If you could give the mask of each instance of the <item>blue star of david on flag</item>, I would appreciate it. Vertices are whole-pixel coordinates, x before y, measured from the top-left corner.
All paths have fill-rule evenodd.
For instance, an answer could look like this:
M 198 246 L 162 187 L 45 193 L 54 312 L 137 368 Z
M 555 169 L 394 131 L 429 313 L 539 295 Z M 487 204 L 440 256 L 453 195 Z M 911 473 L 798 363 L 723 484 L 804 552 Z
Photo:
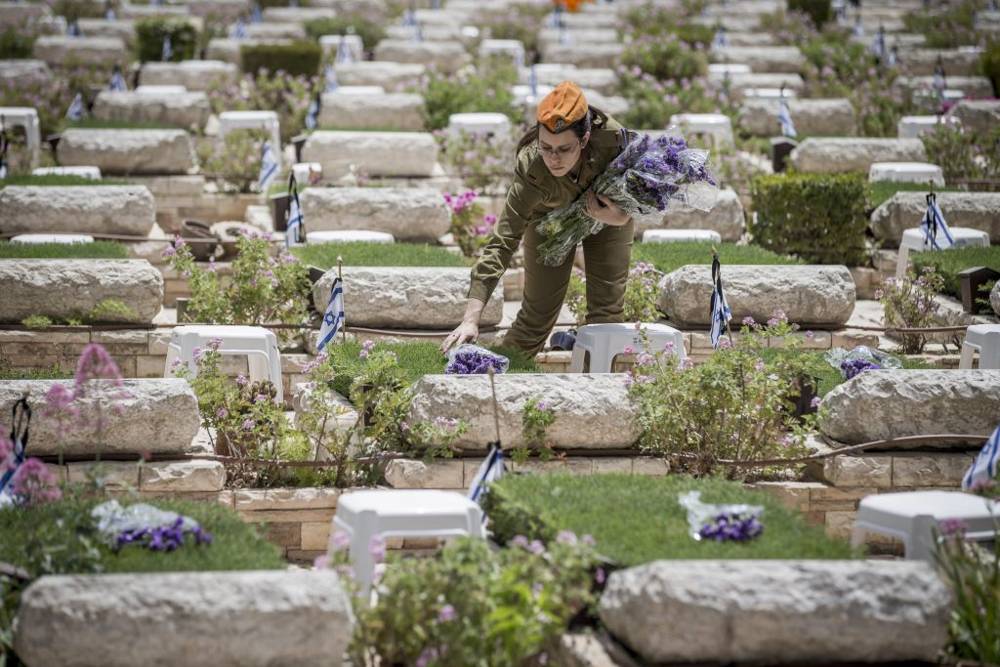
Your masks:
M 298 194 L 297 184 L 294 173 L 289 176 L 289 193 L 290 203 L 285 235 L 286 248 L 290 248 L 293 243 L 299 243 L 304 238 L 303 229 L 303 217 L 301 211 Z
M 85 110 L 82 95 L 81 93 L 77 93 L 70 105 L 67 111 L 66 118 L 72 121 L 79 121 L 84 116 Z
M 996 479 L 1000 470 L 1000 426 L 998 426 L 981 450 L 962 480 L 962 490 L 968 490 L 976 484 Z
M 261 161 L 258 182 L 258 188 L 260 192 L 267 192 L 270 186 L 276 178 L 279 166 L 275 157 L 273 150 L 269 141 L 265 141 L 262 147 Z
M 924 247 L 935 250 L 940 250 L 952 247 L 955 241 L 941 210 L 937 203 L 935 193 L 930 193 L 926 196 L 927 208 L 920 227 L 924 236 Z M 939 238 L 940 233 L 944 238 Z
M 317 348 L 321 351 L 337 334 L 343 326 L 345 317 L 344 310 L 342 279 L 338 276 L 333 279 L 330 297 L 322 322 Z
M 732 314 L 724 295 L 721 278 L 721 264 L 716 253 L 713 257 L 711 272 L 713 284 L 713 291 L 711 296 L 710 311 L 711 324 L 710 333 L 710 338 L 713 349 L 718 349 L 722 334 L 728 330 Z

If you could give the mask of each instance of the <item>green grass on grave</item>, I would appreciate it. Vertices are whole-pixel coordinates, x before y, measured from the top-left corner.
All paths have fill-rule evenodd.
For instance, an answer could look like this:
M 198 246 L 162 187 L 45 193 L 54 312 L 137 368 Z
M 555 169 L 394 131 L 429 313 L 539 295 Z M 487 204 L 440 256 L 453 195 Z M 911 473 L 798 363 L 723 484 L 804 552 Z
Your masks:
M 961 298 L 961 288 L 958 273 L 966 269 L 976 267 L 985 267 L 1000 271 L 1000 244 L 989 247 L 973 247 L 953 248 L 941 251 L 911 252 L 909 256 L 915 268 L 918 272 L 929 266 L 934 268 L 936 272 L 944 277 L 944 292 L 956 298 Z
M 442 374 L 447 361 L 436 343 L 418 341 L 402 343 L 378 343 L 374 350 L 390 350 L 396 354 L 408 380 L 414 382 L 426 374 Z M 333 387 L 344 396 L 348 396 L 351 383 L 363 370 L 365 362 L 359 356 L 362 347 L 359 342 L 349 341 L 330 346 L 326 349 L 333 359 L 337 373 Z M 540 372 L 540 368 L 535 364 L 534 360 L 518 349 L 486 346 L 509 358 L 511 363 L 508 372 L 513 373 Z
M 164 122 L 135 121 L 100 119 L 89 117 L 74 121 L 68 121 L 63 129 L 141 129 L 145 130 L 152 129 L 189 129 L 188 127 L 180 124 L 172 124 Z
M 95 180 L 75 175 L 63 175 L 54 174 L 37 176 L 29 175 L 12 175 L 5 179 L 0 179 L 0 187 L 9 186 L 93 186 L 126 185 L 125 181 L 110 179 Z
M 485 503 L 497 541 L 505 542 L 519 534 L 544 540 L 553 539 L 561 529 L 594 536 L 598 553 L 625 567 L 662 559 L 838 559 L 853 557 L 848 542 L 828 538 L 822 527 L 807 524 L 802 515 L 785 507 L 773 496 L 761 491 L 750 491 L 738 483 L 717 479 L 696 479 L 680 475 L 656 476 L 616 474 L 575 475 L 561 474 L 508 475 L 491 486 Z M 748 503 L 765 507 L 761 518 L 764 528 L 762 535 L 747 543 L 724 543 L 697 541 L 690 537 L 686 513 L 678 503 L 678 494 L 700 489 L 702 502 L 711 503 Z
M 845 382 L 840 371 L 829 364 L 825 358 L 826 351 L 806 350 L 791 350 L 779 348 L 766 348 L 760 351 L 761 358 L 768 363 L 775 361 L 779 357 L 799 356 L 803 359 L 805 372 L 818 380 L 817 392 L 820 397 L 824 396 L 837 386 Z M 903 356 L 896 356 L 904 369 L 920 369 L 931 368 L 925 362 Z
M 122 243 L 107 241 L 97 241 L 90 243 L 83 243 L 63 244 L 59 243 L 25 244 L 0 241 L 0 259 L 126 259 L 128 255 L 126 247 Z
M 468 267 L 469 263 L 463 256 L 438 246 L 404 243 L 382 244 L 366 242 L 351 242 L 347 243 L 332 243 L 312 244 L 293 249 L 293 253 L 304 263 L 324 269 L 336 268 L 338 256 L 342 257 L 345 268 L 354 266 L 361 267 L 373 266 L 400 267 Z
M 243 522 L 235 512 L 217 503 L 159 499 L 152 501 L 158 508 L 178 512 L 199 522 L 215 538 L 209 546 L 194 546 L 192 542 L 173 552 L 159 554 L 137 546 L 126 547 L 117 553 L 100 542 L 90 519 L 90 511 L 103 500 L 71 492 L 60 501 L 23 508 L 8 507 L 0 510 L 0 533 L 5 537 L 0 543 L 0 560 L 25 569 L 33 576 L 41 575 L 40 566 L 43 558 L 48 556 L 55 571 L 64 573 L 87 572 L 80 565 L 86 547 L 81 538 L 98 550 L 100 567 L 107 573 L 134 572 L 209 571 L 281 569 L 286 566 L 278 548 L 259 535 L 255 525 Z M 132 499 L 119 498 L 123 504 L 132 503 Z
M 869 183 L 870 201 L 870 205 L 872 209 L 876 208 L 889 199 L 897 192 L 929 192 L 928 185 L 919 183 L 883 181 Z M 946 191 L 960 191 L 955 188 L 937 188 L 936 186 L 935 191 L 939 192 Z
M 641 261 L 652 263 L 658 270 L 668 273 L 684 265 L 695 264 L 711 265 L 712 259 L 712 247 L 716 247 L 719 253 L 720 260 L 723 265 L 765 265 L 802 264 L 802 260 L 781 255 L 755 245 L 737 245 L 733 243 L 713 244 L 709 242 L 679 242 L 675 243 L 636 243 L 632 249 L 632 262 Z
M 65 368 L 57 365 L 45 368 L 13 368 L 0 362 L 0 381 L 15 380 L 69 379 L 74 377 L 74 371 L 71 364 Z

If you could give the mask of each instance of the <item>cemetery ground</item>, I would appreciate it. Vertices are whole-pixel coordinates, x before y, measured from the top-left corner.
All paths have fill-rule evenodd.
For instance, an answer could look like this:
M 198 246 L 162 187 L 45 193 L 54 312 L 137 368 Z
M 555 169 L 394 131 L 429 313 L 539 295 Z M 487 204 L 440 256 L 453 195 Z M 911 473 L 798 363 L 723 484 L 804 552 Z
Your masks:
M 0 2 L 0 665 L 431 665 L 1000 664 L 1000 561 L 995 453 L 1000 441 L 1000 11 L 991 0 L 613 0 L 316 0 L 46 1 Z M 577 332 L 576 347 L 557 337 L 535 356 L 504 343 L 530 281 L 523 250 L 517 251 L 482 311 L 478 349 L 444 357 L 439 345 L 464 317 L 472 269 L 505 212 L 518 138 L 534 124 L 539 101 L 564 79 L 578 83 L 589 103 L 639 133 L 676 135 L 707 151 L 716 186 L 708 203 L 671 201 L 665 211 L 636 216 L 621 331 L 587 327 L 588 268 L 581 248 L 553 333 Z M 731 314 L 721 335 L 713 330 L 721 290 Z

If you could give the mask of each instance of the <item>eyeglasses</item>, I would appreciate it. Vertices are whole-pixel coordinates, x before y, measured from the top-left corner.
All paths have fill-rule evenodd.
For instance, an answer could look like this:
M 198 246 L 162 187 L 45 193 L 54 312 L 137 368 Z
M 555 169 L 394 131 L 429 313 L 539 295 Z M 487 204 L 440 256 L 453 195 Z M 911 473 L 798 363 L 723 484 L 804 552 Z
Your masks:
M 561 146 L 556 148 L 546 147 L 539 143 L 538 146 L 540 152 L 549 157 L 562 156 L 568 155 L 578 148 L 577 144 L 572 144 Z

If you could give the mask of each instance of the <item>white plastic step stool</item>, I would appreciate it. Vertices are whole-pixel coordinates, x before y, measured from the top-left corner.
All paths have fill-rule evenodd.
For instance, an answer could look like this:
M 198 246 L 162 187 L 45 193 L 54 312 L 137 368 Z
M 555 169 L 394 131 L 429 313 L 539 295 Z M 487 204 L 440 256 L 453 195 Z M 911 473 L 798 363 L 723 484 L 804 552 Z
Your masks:
M 871 532 L 890 536 L 903 541 L 905 557 L 912 560 L 932 560 L 934 549 L 934 530 L 940 522 L 950 519 L 960 520 L 965 526 L 967 538 L 973 540 L 989 540 L 995 536 L 994 514 L 1000 513 L 1000 504 L 972 494 L 946 491 L 920 491 L 869 495 L 861 500 L 852 534 L 852 545 L 857 547 L 862 545 L 866 533 Z
M 959 369 L 972 369 L 974 352 L 979 352 L 979 369 L 1000 369 L 1000 325 L 981 324 L 968 326 L 962 346 Z
M 448 132 L 456 136 L 462 132 L 478 135 L 494 134 L 500 137 L 506 136 L 510 131 L 511 126 L 509 118 L 505 114 L 488 112 L 453 113 L 449 118 Z
M 334 532 L 344 531 L 350 538 L 350 555 L 356 580 L 366 595 L 372 585 L 374 564 L 369 548 L 373 537 L 447 538 L 461 536 L 485 538 L 482 512 L 478 504 L 457 492 L 431 490 L 370 490 L 347 493 L 339 497 L 331 533 L 331 547 Z
M 932 183 L 938 187 L 944 187 L 945 181 L 941 167 L 930 163 L 912 162 L 874 162 L 869 169 L 869 182 L 880 182 L 884 181 L 927 184 Z
M 904 230 L 900 243 L 896 274 L 896 279 L 903 279 L 908 265 L 908 256 L 911 251 L 921 252 L 930 249 L 925 247 L 923 230 L 919 227 Z M 953 247 L 970 247 L 974 246 L 989 247 L 990 243 L 989 236 L 986 232 L 971 228 L 957 227 L 948 227 L 955 241 Z M 939 233 L 938 242 L 943 248 L 946 242 L 943 234 Z
M 205 349 L 213 339 L 220 339 L 219 353 L 224 356 L 247 356 L 249 376 L 252 381 L 269 380 L 275 385 L 277 403 L 283 403 L 283 394 L 280 355 L 275 334 L 265 328 L 252 326 L 204 325 L 183 325 L 173 329 L 167 352 L 164 377 L 173 377 L 172 369 L 175 359 L 186 365 L 192 375 L 197 375 L 197 366 L 194 359 L 194 351 L 198 348 Z
M 586 325 L 578 329 L 572 355 L 569 373 L 583 373 L 585 353 L 590 353 L 590 373 L 610 373 L 614 357 L 625 352 L 625 347 L 633 347 L 637 353 L 643 351 L 642 338 L 634 323 L 606 323 Z M 683 333 L 670 326 L 654 323 L 643 323 L 640 328 L 645 332 L 651 352 L 663 351 L 668 343 L 673 343 L 673 350 L 679 361 L 685 358 Z
M 669 230 L 659 229 L 651 229 L 643 232 L 642 239 L 643 243 L 699 242 L 708 242 L 721 243 L 721 235 L 717 232 L 713 230 L 699 229 L 673 229 Z
M 56 233 L 52 234 L 36 233 L 30 234 L 22 234 L 15 236 L 10 239 L 11 243 L 30 244 L 67 244 L 94 243 L 94 237 L 84 234 Z
M 393 235 L 385 232 L 372 231 L 368 230 L 321 230 L 307 233 L 306 237 L 307 243 L 366 242 L 370 243 L 391 244 L 395 242 Z

